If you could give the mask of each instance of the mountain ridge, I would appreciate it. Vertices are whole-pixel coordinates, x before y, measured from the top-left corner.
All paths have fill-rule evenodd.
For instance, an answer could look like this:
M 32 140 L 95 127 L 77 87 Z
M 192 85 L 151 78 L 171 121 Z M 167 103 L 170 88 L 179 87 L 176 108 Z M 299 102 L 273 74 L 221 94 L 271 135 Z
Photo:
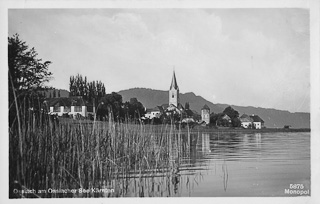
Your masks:
M 200 113 L 201 108 L 206 104 L 210 107 L 211 112 L 218 113 L 222 112 L 227 106 L 231 106 L 238 111 L 241 116 L 244 112 L 249 115 L 254 114 L 259 115 L 265 122 L 265 127 L 282 127 L 285 125 L 290 125 L 294 128 L 310 128 L 310 113 L 302 112 L 295 112 L 293 113 L 286 110 L 279 110 L 272 108 L 267 108 L 248 106 L 244 106 L 232 105 L 220 103 L 215 104 L 192 92 L 188 92 L 184 93 L 180 93 L 180 102 L 183 106 L 188 101 L 190 105 L 190 109 L 194 110 Z M 146 108 L 150 108 L 167 103 L 169 98 L 168 91 L 149 89 L 151 88 L 132 88 L 130 89 L 122 90 L 116 93 L 122 95 L 123 101 L 128 101 L 132 98 L 137 98 Z

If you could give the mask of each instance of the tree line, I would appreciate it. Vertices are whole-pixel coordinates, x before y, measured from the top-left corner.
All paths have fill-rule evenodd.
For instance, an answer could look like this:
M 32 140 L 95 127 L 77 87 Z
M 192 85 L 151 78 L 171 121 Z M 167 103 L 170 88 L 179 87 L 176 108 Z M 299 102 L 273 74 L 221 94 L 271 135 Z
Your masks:
M 30 48 L 25 42 L 21 40 L 18 34 L 8 37 L 8 76 L 9 110 L 9 126 L 12 127 L 22 123 L 22 119 L 29 120 L 30 111 L 32 110 L 32 115 L 36 112 L 40 113 L 41 111 L 48 110 L 48 107 L 43 107 L 43 102 L 47 98 L 46 94 L 49 90 L 49 98 L 53 98 L 60 97 L 60 90 L 57 91 L 53 88 L 46 85 L 52 78 L 52 72 L 49 71 L 49 65 L 53 62 L 49 61 L 44 61 L 38 58 L 38 54 L 34 48 Z M 100 81 L 88 81 L 87 77 L 78 74 L 74 76 L 70 76 L 69 83 L 69 88 L 70 96 L 80 96 L 95 107 L 97 112 L 97 117 L 101 120 L 108 117 L 110 110 L 115 119 L 133 118 L 144 115 L 145 109 L 141 102 L 140 102 L 135 98 L 129 99 L 131 101 L 123 102 L 122 96 L 114 92 L 106 94 L 105 84 Z
M 50 88 L 45 85 L 52 77 L 52 73 L 48 70 L 51 61 L 43 61 L 37 58 L 38 54 L 34 48 L 30 49 L 28 45 L 20 39 L 18 33 L 8 38 L 8 63 L 9 67 L 8 76 L 9 98 L 9 125 L 19 123 L 24 118 L 28 118 L 28 108 L 40 111 L 42 102 L 46 97 L 43 91 L 47 90 Z M 69 88 L 70 96 L 81 96 L 96 108 L 97 117 L 102 120 L 109 116 L 110 110 L 113 114 L 114 119 L 139 118 L 145 114 L 145 109 L 142 103 L 135 98 L 130 99 L 129 101 L 123 102 L 122 96 L 114 92 L 107 94 L 105 86 L 101 81 L 88 81 L 87 77 L 79 74 L 70 77 L 69 82 Z M 226 126 L 239 127 L 241 124 L 238 111 L 229 106 L 221 113 L 211 113 L 210 120 L 211 125 L 220 126 Z M 60 92 L 56 93 L 55 88 L 52 97 L 60 97 Z M 224 119 L 225 114 L 229 116 L 230 120 Z M 184 108 L 189 109 L 189 105 L 187 102 Z M 177 120 L 181 120 L 181 116 L 177 116 Z M 190 117 L 187 113 L 185 117 Z
M 88 81 L 86 76 L 78 74 L 75 76 L 70 76 L 69 91 L 70 96 L 80 96 L 95 107 L 97 119 L 101 120 L 105 120 L 109 118 L 109 114 L 111 111 L 115 120 L 123 120 L 126 118 L 131 118 L 129 119 L 137 118 L 145 114 L 145 109 L 141 102 L 138 101 L 137 98 L 131 98 L 130 101 L 124 102 L 121 95 L 117 93 L 113 92 L 109 94 L 106 94 L 105 84 L 100 81 Z

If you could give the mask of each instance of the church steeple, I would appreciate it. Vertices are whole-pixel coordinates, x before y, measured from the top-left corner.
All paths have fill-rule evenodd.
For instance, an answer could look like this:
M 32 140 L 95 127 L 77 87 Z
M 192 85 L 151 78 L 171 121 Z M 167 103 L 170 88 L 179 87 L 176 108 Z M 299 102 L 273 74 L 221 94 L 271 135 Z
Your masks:
M 177 84 L 175 73 L 175 71 L 173 71 L 173 75 L 171 84 L 170 89 L 171 90 L 173 88 L 177 90 L 179 90 L 179 88 Z
M 176 78 L 175 73 L 175 71 L 173 71 L 173 74 L 170 88 L 169 93 L 169 105 L 171 105 L 171 104 L 177 107 L 178 107 L 179 101 L 179 89 Z

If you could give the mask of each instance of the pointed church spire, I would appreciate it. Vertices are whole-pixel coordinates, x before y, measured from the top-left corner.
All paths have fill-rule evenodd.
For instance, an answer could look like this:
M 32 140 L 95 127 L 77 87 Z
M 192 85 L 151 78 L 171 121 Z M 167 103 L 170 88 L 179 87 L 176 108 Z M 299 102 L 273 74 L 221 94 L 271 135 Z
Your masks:
M 173 88 L 177 90 L 179 89 L 178 85 L 177 84 L 175 73 L 175 71 L 173 71 L 173 75 L 171 84 L 170 89 L 171 90 Z

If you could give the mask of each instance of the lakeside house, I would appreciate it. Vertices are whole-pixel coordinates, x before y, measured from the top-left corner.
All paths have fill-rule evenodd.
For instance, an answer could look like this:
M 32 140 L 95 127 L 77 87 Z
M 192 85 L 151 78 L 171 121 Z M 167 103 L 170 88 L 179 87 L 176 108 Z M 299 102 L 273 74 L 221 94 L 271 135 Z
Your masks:
M 251 128 L 260 129 L 264 127 L 264 121 L 257 115 L 251 114 L 253 115 L 248 116 L 247 114 L 244 114 L 239 118 L 241 122 L 241 126 L 244 128 Z
M 252 118 L 247 115 L 248 114 L 244 114 L 238 119 L 240 119 L 241 125 L 243 128 L 248 128 L 252 126 L 252 122 L 253 122 Z
M 253 127 L 256 129 L 262 129 L 260 128 L 264 127 L 264 121 L 257 115 L 252 114 L 250 117 L 252 118 L 253 122 Z
M 94 110 L 93 105 L 84 100 L 81 96 L 77 96 L 79 97 L 71 97 L 51 98 L 44 101 L 48 105 L 49 109 L 49 114 L 53 115 L 54 114 L 58 115 L 59 116 L 64 116 L 62 115 L 67 114 L 70 116 L 77 117 L 75 116 L 80 115 L 84 117 L 88 117 L 90 113 L 91 114 L 94 115 Z
M 154 107 L 156 108 L 146 109 L 146 112 L 144 117 L 147 118 L 151 119 L 155 118 L 159 118 L 161 114 L 159 107 Z

